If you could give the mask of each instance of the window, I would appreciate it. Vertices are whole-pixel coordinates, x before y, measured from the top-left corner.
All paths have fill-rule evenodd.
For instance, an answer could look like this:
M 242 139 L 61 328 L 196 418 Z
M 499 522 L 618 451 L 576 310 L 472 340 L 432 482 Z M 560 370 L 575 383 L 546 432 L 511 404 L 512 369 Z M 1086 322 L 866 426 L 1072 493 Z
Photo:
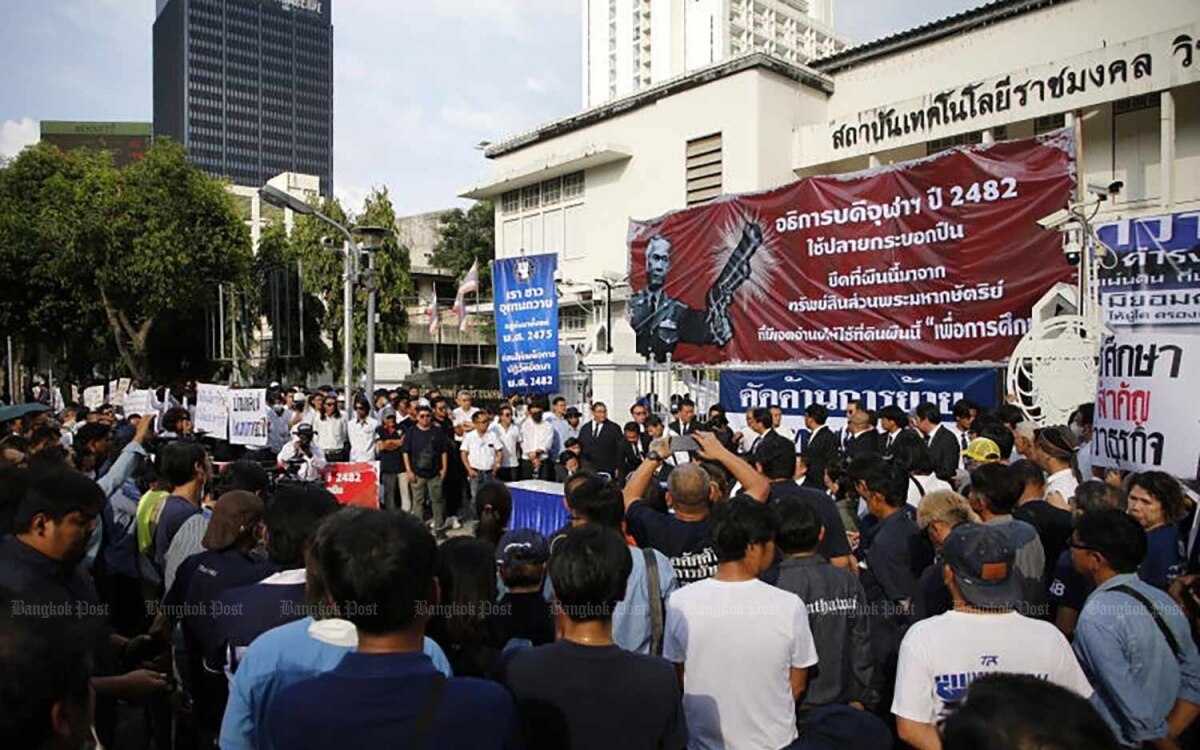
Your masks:
M 584 192 L 584 172 L 581 171 L 567 175 L 562 178 L 562 195 L 564 199 L 569 199 L 582 197 Z
M 937 139 L 927 142 L 927 155 L 932 155 L 958 146 L 978 144 L 982 142 L 982 131 L 975 131 L 945 138 Z
M 575 331 L 582 331 L 586 330 L 588 323 L 588 315 L 586 311 L 578 309 L 568 308 L 559 309 L 559 329 L 564 332 Z
M 535 209 L 539 207 L 540 203 L 540 186 L 535 184 L 522 189 L 521 193 L 522 199 L 522 208 L 525 210 Z
M 1160 103 L 1159 94 L 1156 92 L 1149 94 L 1141 95 L 1118 100 L 1113 103 L 1113 115 L 1119 115 L 1141 110 L 1158 107 Z
M 541 188 L 543 205 L 553 205 L 559 203 L 561 196 L 561 178 L 556 178 L 542 183 Z
M 1037 135 L 1063 128 L 1065 125 L 1065 115 L 1061 113 L 1059 114 L 1038 117 L 1034 119 L 1034 134 Z
M 690 206 L 708 201 L 722 194 L 723 180 L 722 153 L 722 135 L 718 133 L 688 141 L 686 147 L 686 204 Z

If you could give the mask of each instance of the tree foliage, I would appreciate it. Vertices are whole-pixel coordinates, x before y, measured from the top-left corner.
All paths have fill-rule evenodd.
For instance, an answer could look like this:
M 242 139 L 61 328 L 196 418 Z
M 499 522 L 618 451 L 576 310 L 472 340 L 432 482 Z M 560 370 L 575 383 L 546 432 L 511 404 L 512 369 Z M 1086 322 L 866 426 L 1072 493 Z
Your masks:
M 491 287 L 491 264 L 495 257 L 495 240 L 494 205 L 490 200 L 478 201 L 466 211 L 455 209 L 444 213 L 439 220 L 440 237 L 430 257 L 432 265 L 451 270 L 459 280 L 465 275 L 473 263 L 478 262 L 481 298 L 489 296 Z
M 0 170 L 0 271 L 16 282 L 0 297 L 0 324 L 33 352 L 42 345 L 75 376 L 87 377 L 97 365 L 118 358 L 123 370 L 144 381 L 156 370 L 178 374 L 203 358 L 203 311 L 219 284 L 246 285 L 251 265 L 249 234 L 222 185 L 188 162 L 183 147 L 166 139 L 157 141 L 140 161 L 117 170 L 107 154 L 84 151 L 63 152 L 45 143 L 27 149 Z M 199 347 L 185 363 L 174 350 L 152 368 L 154 329 L 164 325 L 174 333 L 163 342 L 177 343 L 179 330 L 193 338 Z

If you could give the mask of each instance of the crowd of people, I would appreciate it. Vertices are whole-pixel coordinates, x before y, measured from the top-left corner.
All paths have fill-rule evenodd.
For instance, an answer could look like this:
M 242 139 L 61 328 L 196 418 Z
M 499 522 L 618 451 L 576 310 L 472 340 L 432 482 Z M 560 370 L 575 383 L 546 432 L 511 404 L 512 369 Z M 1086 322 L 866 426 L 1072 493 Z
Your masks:
M 576 408 L 561 397 L 516 397 L 482 409 L 464 391 L 449 397 L 412 388 L 353 394 L 285 390 L 271 385 L 268 447 L 244 452 L 196 434 L 185 401 L 158 414 L 119 414 L 111 407 L 30 408 L 3 425 L 0 459 L 0 748 L 126 747 L 255 749 L 355 747 L 800 749 L 1189 747 L 1200 706 L 1200 549 L 1196 494 L 1188 484 L 1161 472 L 1101 472 L 1088 462 L 1092 409 L 1082 405 L 1067 425 L 1036 427 L 1012 404 L 989 410 L 964 400 L 943 415 L 935 404 L 871 411 L 851 402 L 842 428 L 819 403 L 805 409 L 803 430 L 790 431 L 779 408 L 750 409 L 740 430 L 718 404 L 703 413 L 689 397 L 638 399 L 616 423 L 603 402 Z M 512 526 L 513 500 L 506 483 L 520 478 L 561 482 L 570 522 L 550 535 Z M 340 505 L 318 480 L 327 462 L 379 461 L 380 509 Z

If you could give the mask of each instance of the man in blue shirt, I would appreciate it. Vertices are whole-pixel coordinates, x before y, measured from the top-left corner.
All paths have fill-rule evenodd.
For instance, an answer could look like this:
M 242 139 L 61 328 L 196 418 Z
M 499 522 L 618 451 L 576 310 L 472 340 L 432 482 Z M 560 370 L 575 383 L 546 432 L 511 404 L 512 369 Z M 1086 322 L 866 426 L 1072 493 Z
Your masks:
M 335 617 L 316 619 L 310 616 L 275 628 L 259 636 L 244 653 L 237 671 L 230 682 L 228 700 L 221 725 L 219 745 L 224 750 L 268 750 L 272 748 L 266 728 L 267 716 L 275 699 L 284 688 L 334 669 L 346 654 L 358 647 L 358 636 L 354 623 Z M 337 524 L 331 523 L 321 525 L 314 537 L 306 577 L 307 601 L 322 602 L 328 599 L 315 561 L 329 543 Z M 426 636 L 423 643 L 423 651 L 437 669 L 448 678 L 452 676 L 450 665 L 440 647 Z
M 204 447 L 198 443 L 187 441 L 175 441 L 163 448 L 161 456 L 162 473 L 172 486 L 170 495 L 166 498 L 159 516 L 154 538 L 153 553 L 155 563 L 161 572 L 165 566 L 165 556 L 176 533 L 186 520 L 199 512 L 205 486 L 213 478 L 211 461 Z
M 1175 740 L 1200 712 L 1200 659 L 1184 614 L 1167 594 L 1141 581 L 1136 572 L 1146 552 L 1146 536 L 1137 522 L 1121 511 L 1103 510 L 1080 517 L 1070 543 L 1073 565 L 1095 588 L 1082 609 L 1075 631 L 1074 650 L 1095 690 L 1092 701 L 1125 746 L 1138 748 L 1149 742 L 1158 748 L 1176 748 Z
M 356 625 L 359 651 L 347 653 L 333 670 L 281 690 L 266 716 L 267 730 L 273 747 L 296 750 L 338 747 L 468 747 L 482 750 L 519 747 L 518 728 L 512 697 L 498 684 L 471 678 L 445 678 L 422 651 L 425 627 L 440 596 L 435 574 L 436 544 L 432 535 L 414 515 L 348 508 L 327 521 L 328 543 L 322 545 L 314 560 L 327 593 L 326 600 L 340 616 Z

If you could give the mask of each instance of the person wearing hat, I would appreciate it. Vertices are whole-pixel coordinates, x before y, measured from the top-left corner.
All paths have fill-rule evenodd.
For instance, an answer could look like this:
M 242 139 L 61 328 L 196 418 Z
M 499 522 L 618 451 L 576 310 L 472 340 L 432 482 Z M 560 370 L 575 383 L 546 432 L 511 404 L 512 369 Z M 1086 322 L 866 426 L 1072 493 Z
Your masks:
M 896 715 L 898 736 L 919 750 L 940 750 L 942 745 L 937 726 L 949 703 L 962 700 L 972 679 L 993 672 L 1035 675 L 1066 688 L 1088 699 L 1094 692 L 1064 636 L 1053 625 L 1021 615 L 1015 609 L 1022 596 L 1022 584 L 1015 569 L 1015 552 L 1002 533 L 985 525 L 968 523 L 957 526 L 948 536 L 942 549 L 942 575 L 954 603 L 952 611 L 914 624 L 905 635 L 900 649 L 892 712 Z
M 397 424 L 397 411 L 390 406 L 385 406 L 380 413 L 381 424 L 377 427 L 375 436 L 377 453 L 379 458 L 382 489 L 382 507 L 386 509 L 397 509 L 397 493 L 399 493 L 400 508 L 411 513 L 411 493 L 404 474 L 403 452 L 405 433 Z
M 951 489 L 930 491 L 921 498 L 917 511 L 917 524 L 922 533 L 935 549 L 935 559 L 918 577 L 912 603 L 912 618 L 914 623 L 949 611 L 954 604 L 943 580 L 941 549 L 954 529 L 965 523 L 980 523 L 980 519 L 972 509 L 967 499 Z
M 549 544 L 543 535 L 533 529 L 517 529 L 506 532 L 501 538 L 496 548 L 496 558 L 499 576 L 508 590 L 498 601 L 494 624 L 505 644 L 512 638 L 526 639 L 535 647 L 555 641 L 554 615 L 550 604 L 541 593 L 550 554 Z
M 1016 519 L 1012 515 L 1022 491 L 1022 481 L 1010 466 L 997 463 L 988 463 L 973 469 L 970 475 L 971 481 L 968 496 L 972 508 L 985 524 L 996 528 L 1004 534 L 1015 552 L 1015 567 L 1023 582 L 1022 612 L 1033 615 L 1029 607 L 1044 608 L 1045 592 L 1043 581 L 1045 574 L 1045 549 L 1036 528 L 1028 522 Z
M 295 439 L 284 446 L 277 457 L 278 463 L 287 468 L 291 463 L 297 465 L 297 478 L 303 481 L 317 481 L 321 479 L 322 473 L 326 466 L 325 452 L 314 441 L 315 431 L 312 424 L 306 422 L 302 422 L 294 428 L 293 432 Z
M 1001 452 L 995 441 L 982 437 L 978 437 L 969 441 L 966 449 L 961 451 L 965 470 L 969 473 L 981 465 L 1001 462 Z
M 1034 434 L 1033 451 L 1033 459 L 1047 472 L 1046 489 L 1046 500 L 1053 505 L 1069 510 L 1080 481 L 1076 460 L 1078 444 L 1072 431 L 1066 426 L 1058 425 L 1036 430 Z

